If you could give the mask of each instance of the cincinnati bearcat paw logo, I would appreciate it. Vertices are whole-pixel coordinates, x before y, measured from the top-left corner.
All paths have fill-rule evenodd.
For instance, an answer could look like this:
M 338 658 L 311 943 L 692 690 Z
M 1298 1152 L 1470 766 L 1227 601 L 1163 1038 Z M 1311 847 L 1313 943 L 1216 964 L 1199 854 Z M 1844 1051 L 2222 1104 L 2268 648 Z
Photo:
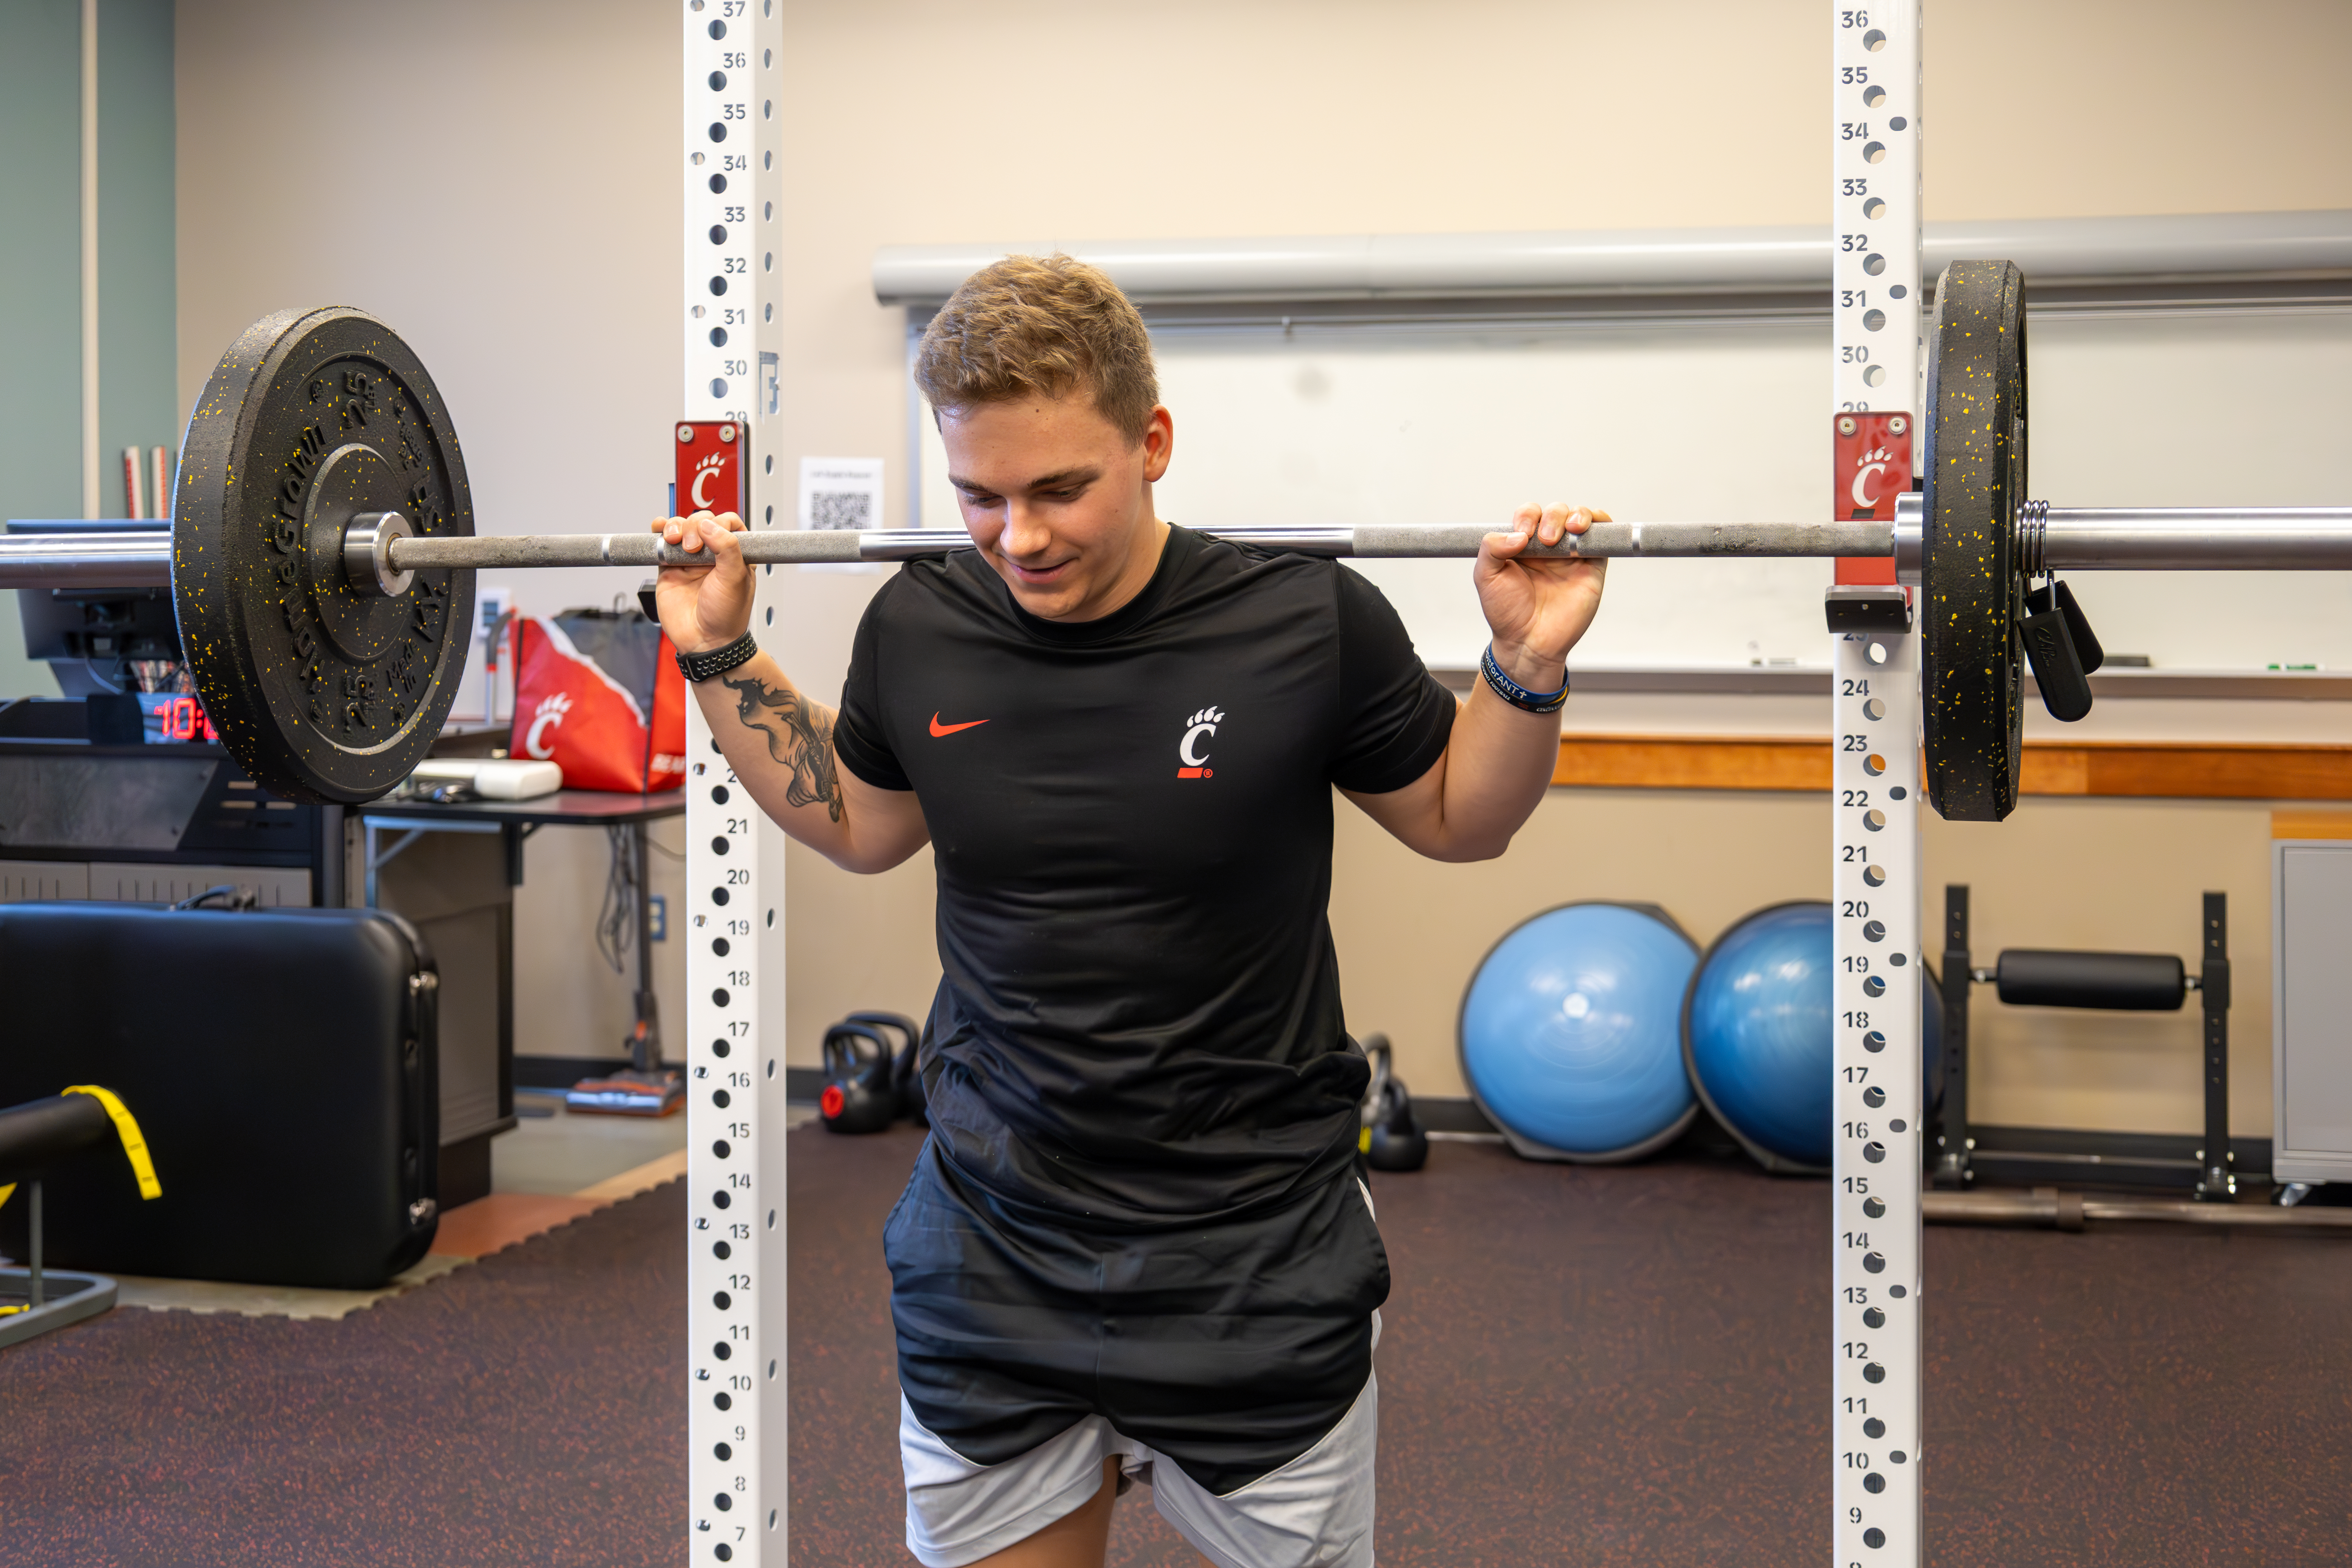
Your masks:
M 1206 779 L 1213 776 L 1213 770 L 1208 766 L 1208 754 L 1201 749 L 1213 736 L 1227 715 L 1213 704 L 1197 711 L 1186 721 L 1186 728 L 1179 743 L 1180 768 L 1177 776 L 1181 779 Z
M 714 499 L 705 494 L 708 484 L 726 467 L 727 454 L 713 452 L 704 456 L 696 465 L 687 493 L 696 510 L 709 510 L 716 504 Z
M 559 726 L 572 706 L 572 698 L 565 692 L 558 691 L 542 700 L 537 706 L 532 721 L 526 732 L 524 749 L 528 755 L 538 760 L 550 760 L 553 753 L 552 742 L 542 739 L 548 731 Z
M 1853 504 L 1858 508 L 1874 509 L 1883 498 L 1879 492 L 1879 480 L 1889 474 L 1894 459 L 1893 450 L 1883 445 L 1860 454 L 1856 459 L 1854 475 L 1850 489 Z

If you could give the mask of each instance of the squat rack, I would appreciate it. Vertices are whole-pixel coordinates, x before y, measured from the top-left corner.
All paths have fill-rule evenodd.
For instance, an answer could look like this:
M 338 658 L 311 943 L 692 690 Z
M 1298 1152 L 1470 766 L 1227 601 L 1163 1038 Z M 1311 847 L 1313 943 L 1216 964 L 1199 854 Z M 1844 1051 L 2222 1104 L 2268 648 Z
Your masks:
M 1920 1037 L 1918 661 L 1915 638 L 1900 633 L 1843 632 L 1833 637 L 1836 820 L 1832 844 L 1838 1000 L 1833 1309 L 1835 1562 L 1916 1565 L 1920 1549 Z M 783 1021 L 786 942 L 781 837 L 754 813 L 714 793 L 732 782 L 697 707 L 688 704 L 688 871 L 690 1531 L 693 1561 L 785 1562 L 789 1535 L 786 1298 Z M 752 528 L 772 528 L 777 500 L 779 303 L 774 256 L 782 241 L 781 137 L 772 111 L 782 28 L 769 0 L 686 0 L 684 26 L 682 390 L 687 418 L 736 418 L 752 428 Z M 1861 415 L 1900 440 L 1920 409 L 1920 41 L 1918 0 L 1895 0 L 1866 11 L 1833 5 L 1832 108 L 1836 252 L 1832 422 Z M 762 572 L 754 625 L 772 624 L 771 573 Z M 710 939 L 722 932 L 753 962 L 717 955 Z M 713 344 L 714 324 L 757 354 Z
M 1919 641 L 1890 556 L 1921 416 L 1921 0 L 1832 0 L 1831 118 L 1833 230 L 1832 426 L 1842 535 L 1871 561 L 1843 562 L 1832 595 L 1835 1028 L 1832 1316 L 1833 1562 L 1840 1568 L 1916 1568 L 1922 1553 L 1920 1287 L 1923 1154 L 1919 914 L 1921 707 Z M 689 703 L 687 859 L 690 1552 L 695 1563 L 784 1562 L 789 1534 L 783 1053 L 785 942 L 782 836 L 745 805 L 697 709 Z M 774 261 L 781 246 L 780 23 L 772 0 L 684 0 L 682 405 L 687 419 L 735 419 L 751 429 L 751 529 L 773 530 L 778 501 L 780 300 Z M 2035 541 L 2045 565 L 2275 565 L 2267 556 L 2335 556 L 2344 515 L 2252 516 L 2245 556 L 2225 563 L 2192 547 L 2230 514 L 2048 511 Z M 887 560 L 937 550 L 936 534 L 842 536 L 838 559 Z M 1264 542 L 1334 553 L 1375 553 L 1337 530 L 1265 530 Z M 653 564 L 651 540 L 614 538 L 596 546 L 609 562 Z M 834 542 L 777 540 L 771 559 L 809 559 Z M 754 626 L 773 626 L 772 569 L 761 572 Z M 471 542 L 446 541 L 454 566 Z

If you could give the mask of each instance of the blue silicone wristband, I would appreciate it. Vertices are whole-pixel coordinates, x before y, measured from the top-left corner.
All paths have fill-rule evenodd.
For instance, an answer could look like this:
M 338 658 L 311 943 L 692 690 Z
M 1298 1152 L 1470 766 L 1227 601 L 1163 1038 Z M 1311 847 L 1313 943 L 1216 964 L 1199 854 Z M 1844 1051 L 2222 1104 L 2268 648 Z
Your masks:
M 1564 669 L 1562 688 L 1552 693 L 1533 692 L 1516 682 L 1502 670 L 1490 645 L 1482 656 L 1481 671 L 1486 682 L 1496 694 L 1515 707 L 1532 713 L 1548 714 L 1559 711 L 1564 704 L 1570 689 Z

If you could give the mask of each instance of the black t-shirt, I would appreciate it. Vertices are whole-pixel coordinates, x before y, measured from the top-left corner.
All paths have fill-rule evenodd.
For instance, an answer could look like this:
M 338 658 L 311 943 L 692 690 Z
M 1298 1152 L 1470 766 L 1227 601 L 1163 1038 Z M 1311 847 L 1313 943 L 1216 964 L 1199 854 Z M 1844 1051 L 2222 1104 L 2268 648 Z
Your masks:
M 1366 579 L 1329 560 L 1261 552 L 1173 528 L 1147 587 L 1110 616 L 1071 625 L 1030 616 L 975 550 L 907 564 L 873 599 L 859 627 L 835 738 L 840 762 L 871 785 L 917 793 L 935 850 L 940 985 L 925 1074 L 933 1137 L 961 1176 L 1001 1200 L 1105 1226 L 1180 1225 L 1281 1202 L 1339 1173 L 1352 1155 L 1367 1068 L 1346 1037 L 1328 915 L 1332 786 L 1384 794 L 1421 777 L 1445 750 L 1456 705 L 1418 660 L 1396 612 Z

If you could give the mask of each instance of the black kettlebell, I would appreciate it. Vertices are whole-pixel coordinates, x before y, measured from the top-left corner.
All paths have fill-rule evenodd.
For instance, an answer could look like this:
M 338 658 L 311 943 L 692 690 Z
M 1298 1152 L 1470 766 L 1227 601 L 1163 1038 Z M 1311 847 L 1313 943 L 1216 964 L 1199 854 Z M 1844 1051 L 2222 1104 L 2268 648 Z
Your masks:
M 1360 1149 L 1366 1164 L 1375 1171 L 1407 1172 L 1422 1169 L 1427 1159 L 1429 1144 L 1428 1135 L 1415 1115 L 1407 1087 L 1392 1074 L 1391 1046 L 1384 1035 L 1369 1036 L 1364 1048 L 1372 1064 L 1372 1075 L 1361 1110 L 1362 1130 Z
M 929 1040 L 929 1032 L 927 1025 L 903 1049 L 898 1064 L 898 1077 L 901 1113 L 915 1126 L 927 1128 L 929 1123 L 926 1085 L 921 1074 L 922 1057 Z
M 845 1021 L 895 1030 L 900 1042 L 893 1059 L 891 1085 L 898 1115 L 903 1115 L 919 1128 L 928 1125 L 925 1092 L 920 1075 L 920 1047 L 929 1031 L 918 1027 L 911 1019 L 900 1015 L 874 1011 L 852 1013 Z
M 897 1117 L 899 1103 L 893 1080 L 894 1060 L 892 1044 L 876 1026 L 845 1019 L 830 1026 L 823 1039 L 822 1053 L 825 1083 L 818 1101 L 822 1121 L 829 1132 L 866 1133 L 886 1130 Z

